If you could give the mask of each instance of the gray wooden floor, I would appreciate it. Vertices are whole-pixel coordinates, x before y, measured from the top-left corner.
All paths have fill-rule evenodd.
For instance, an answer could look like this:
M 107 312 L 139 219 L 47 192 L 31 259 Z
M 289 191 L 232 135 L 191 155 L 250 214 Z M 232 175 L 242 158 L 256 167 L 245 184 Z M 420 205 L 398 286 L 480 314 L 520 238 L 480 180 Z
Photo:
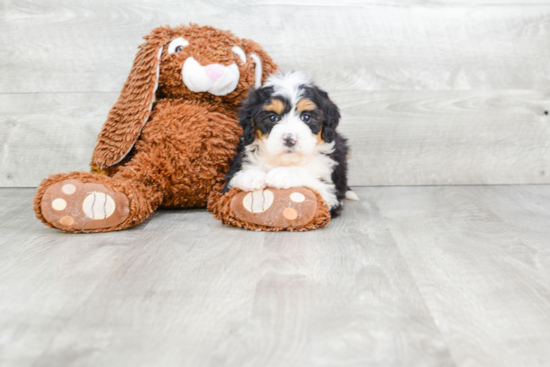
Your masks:
M 481 186 L 367 187 L 354 189 L 363 200 L 346 203 L 345 213 L 324 229 L 306 233 L 267 233 L 246 231 L 224 227 L 203 210 L 161 211 L 139 227 L 115 233 L 81 235 L 65 234 L 46 228 L 34 219 L 30 206 L 34 189 L 0 189 L 0 366 L 409 366 L 549 366 L 550 357 L 550 185 L 533 186 Z

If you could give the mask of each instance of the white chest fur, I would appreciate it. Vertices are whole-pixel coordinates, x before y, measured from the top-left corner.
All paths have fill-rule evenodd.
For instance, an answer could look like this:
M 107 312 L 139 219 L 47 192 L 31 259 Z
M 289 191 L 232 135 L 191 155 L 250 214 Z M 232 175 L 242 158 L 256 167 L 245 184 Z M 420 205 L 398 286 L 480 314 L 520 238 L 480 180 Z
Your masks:
M 331 176 L 334 167 L 337 163 L 328 155 L 334 150 L 334 142 L 330 143 L 319 143 L 312 154 L 308 156 L 303 156 L 298 154 L 292 153 L 275 156 L 270 156 L 267 152 L 262 143 L 257 139 L 253 144 L 249 145 L 243 163 L 242 170 L 255 169 L 263 171 L 267 173 L 275 168 L 284 167 L 288 167 L 301 168 L 305 170 L 314 178 L 328 182 L 332 182 Z
M 261 141 L 257 140 L 252 144 L 247 146 L 242 165 L 242 170 L 235 175 L 230 183 L 230 187 L 237 187 L 245 191 L 259 190 L 268 187 L 283 189 L 294 187 L 307 187 L 318 192 L 331 208 L 338 205 L 335 193 L 335 188 L 331 178 L 334 167 L 337 163 L 328 155 L 334 150 L 334 143 L 319 143 L 311 155 L 304 156 L 293 153 L 274 156 L 268 154 Z

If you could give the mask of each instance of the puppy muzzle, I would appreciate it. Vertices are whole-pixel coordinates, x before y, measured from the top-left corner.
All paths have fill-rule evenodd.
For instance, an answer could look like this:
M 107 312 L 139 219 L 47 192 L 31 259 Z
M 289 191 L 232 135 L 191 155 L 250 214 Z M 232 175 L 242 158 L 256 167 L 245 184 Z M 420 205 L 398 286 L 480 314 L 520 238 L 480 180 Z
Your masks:
M 297 141 L 296 137 L 291 134 L 287 134 L 283 136 L 284 145 L 289 148 L 295 146 L 297 142 Z

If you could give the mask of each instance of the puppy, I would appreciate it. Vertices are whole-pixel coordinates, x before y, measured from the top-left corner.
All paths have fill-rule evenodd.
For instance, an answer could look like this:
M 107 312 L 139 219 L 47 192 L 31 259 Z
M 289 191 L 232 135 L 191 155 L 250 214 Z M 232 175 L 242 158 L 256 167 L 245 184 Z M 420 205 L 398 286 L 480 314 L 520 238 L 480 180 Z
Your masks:
M 261 88 L 251 90 L 239 113 L 240 122 L 243 132 L 236 154 L 226 177 L 226 185 L 223 190 L 224 194 L 234 186 L 244 191 L 254 191 L 270 187 L 278 189 L 285 189 L 293 187 L 306 187 L 318 192 L 329 206 L 332 218 L 338 216 L 342 209 L 342 201 L 346 196 L 350 199 L 358 198 L 347 186 L 347 155 L 349 150 L 346 139 L 336 132 L 340 117 L 339 109 L 329 98 L 327 93 L 316 86 L 301 72 L 290 72 L 285 74 L 279 73 L 271 75 Z

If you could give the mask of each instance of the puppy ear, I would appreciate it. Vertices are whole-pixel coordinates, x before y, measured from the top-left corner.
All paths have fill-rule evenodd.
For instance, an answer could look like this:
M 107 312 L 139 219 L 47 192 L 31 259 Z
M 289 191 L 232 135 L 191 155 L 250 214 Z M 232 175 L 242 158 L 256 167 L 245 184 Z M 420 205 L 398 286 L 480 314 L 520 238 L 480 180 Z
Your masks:
M 339 123 L 340 117 L 340 113 L 338 107 L 331 101 L 326 92 L 318 88 L 316 88 L 322 100 L 323 121 L 322 124 L 322 134 L 321 136 L 324 141 L 329 143 L 335 140 L 336 134 L 336 129 Z
M 255 128 L 253 120 L 254 114 L 256 107 L 258 96 L 258 91 L 256 88 L 252 87 L 249 92 L 248 97 L 243 103 L 243 105 L 239 111 L 239 124 L 242 128 L 243 132 L 241 139 L 241 143 L 246 146 L 252 144 L 255 138 Z
M 138 138 L 143 127 L 147 121 L 154 102 L 154 98 L 158 85 L 160 66 L 160 59 L 163 49 L 163 45 L 169 40 L 170 27 L 158 27 L 149 35 L 145 37 L 146 42 L 140 46 L 127 80 L 117 101 L 110 111 L 99 135 L 97 144 L 92 157 L 92 165 L 104 169 L 120 162 L 127 156 Z
M 264 50 L 257 43 L 253 41 L 248 39 L 244 39 L 243 44 L 245 49 L 245 53 L 251 57 L 255 64 L 255 82 L 254 86 L 257 90 L 264 83 L 268 76 L 278 70 L 278 66 Z

